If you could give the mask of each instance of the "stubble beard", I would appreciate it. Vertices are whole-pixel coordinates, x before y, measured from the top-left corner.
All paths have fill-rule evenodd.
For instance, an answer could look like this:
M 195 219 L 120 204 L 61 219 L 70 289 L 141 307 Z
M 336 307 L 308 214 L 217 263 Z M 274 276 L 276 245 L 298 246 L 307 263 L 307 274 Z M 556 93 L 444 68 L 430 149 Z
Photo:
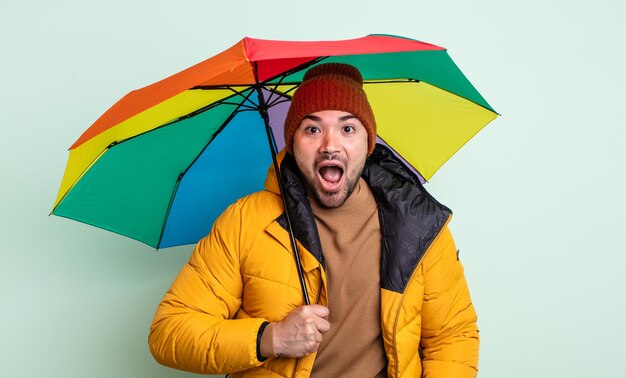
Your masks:
M 353 192 L 359 180 L 365 165 L 365 158 L 362 162 L 358 162 L 356 167 L 351 170 L 345 161 L 343 165 L 347 169 L 343 173 L 344 177 L 341 178 L 345 180 L 345 184 L 338 192 L 327 192 L 320 188 L 317 175 L 319 162 L 316 162 L 311 171 L 312 175 L 302 173 L 308 190 L 322 207 L 327 208 L 337 208 L 343 205 Z M 319 161 L 325 161 L 329 159 L 322 159 Z

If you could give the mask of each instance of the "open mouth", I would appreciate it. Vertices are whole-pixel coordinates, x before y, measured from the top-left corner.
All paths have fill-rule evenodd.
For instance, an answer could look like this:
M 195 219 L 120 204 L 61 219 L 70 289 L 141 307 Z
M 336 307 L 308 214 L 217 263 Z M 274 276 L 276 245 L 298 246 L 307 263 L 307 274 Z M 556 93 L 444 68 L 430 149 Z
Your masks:
M 321 185 L 323 190 L 327 192 L 333 192 L 337 191 L 341 183 L 344 171 L 343 166 L 337 163 L 330 161 L 320 164 L 318 171 Z

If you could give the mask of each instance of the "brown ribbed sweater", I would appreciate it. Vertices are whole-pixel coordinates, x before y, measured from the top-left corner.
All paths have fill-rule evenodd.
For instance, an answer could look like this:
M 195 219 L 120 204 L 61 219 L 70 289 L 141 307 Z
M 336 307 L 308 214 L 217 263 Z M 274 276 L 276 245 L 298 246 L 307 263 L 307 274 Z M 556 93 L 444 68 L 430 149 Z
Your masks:
M 361 179 L 352 194 L 341 207 L 332 209 L 321 208 L 315 199 L 310 199 L 319 232 L 325 263 L 328 285 L 328 299 L 330 330 L 326 333 L 318 350 L 311 377 L 386 377 L 386 362 L 380 324 L 380 275 L 381 237 L 377 206 L 367 183 Z

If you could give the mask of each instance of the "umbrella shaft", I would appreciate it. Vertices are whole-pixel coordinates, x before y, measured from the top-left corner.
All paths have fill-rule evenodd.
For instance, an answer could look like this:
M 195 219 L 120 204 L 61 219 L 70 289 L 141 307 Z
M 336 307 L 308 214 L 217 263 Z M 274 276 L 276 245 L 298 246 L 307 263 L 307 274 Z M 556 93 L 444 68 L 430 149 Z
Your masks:
M 285 191 L 283 185 L 282 177 L 276 157 L 277 153 L 275 143 L 269 122 L 269 118 L 266 105 L 260 85 L 257 84 L 257 92 L 259 100 L 259 112 L 264 122 L 272 157 L 273 164 L 280 190 L 280 194 L 285 212 L 286 219 L 291 242 L 292 250 L 294 254 L 295 261 L 302 290 L 305 304 L 310 306 L 310 301 L 306 284 L 304 278 L 304 274 L 294 233 L 285 197 Z

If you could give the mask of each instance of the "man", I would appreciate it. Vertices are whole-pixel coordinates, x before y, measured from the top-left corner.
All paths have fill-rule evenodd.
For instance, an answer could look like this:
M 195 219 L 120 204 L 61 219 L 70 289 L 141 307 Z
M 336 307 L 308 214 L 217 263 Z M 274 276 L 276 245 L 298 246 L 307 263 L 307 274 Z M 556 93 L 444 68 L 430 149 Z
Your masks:
M 297 239 L 311 304 L 305 307 L 286 227 L 275 171 L 270 169 L 264 191 L 244 197 L 228 208 L 215 222 L 212 232 L 200 242 L 158 308 L 149 336 L 151 352 L 161 364 L 207 374 L 226 373 L 233 377 L 257 376 L 296 377 L 472 377 L 476 376 L 479 344 L 476 317 L 452 237 L 447 227 L 452 212 L 428 195 L 417 179 L 386 147 L 376 145 L 376 122 L 363 88 L 363 79 L 357 69 L 349 65 L 328 63 L 309 69 L 294 96 L 284 127 L 286 147 L 279 158 L 286 199 Z

